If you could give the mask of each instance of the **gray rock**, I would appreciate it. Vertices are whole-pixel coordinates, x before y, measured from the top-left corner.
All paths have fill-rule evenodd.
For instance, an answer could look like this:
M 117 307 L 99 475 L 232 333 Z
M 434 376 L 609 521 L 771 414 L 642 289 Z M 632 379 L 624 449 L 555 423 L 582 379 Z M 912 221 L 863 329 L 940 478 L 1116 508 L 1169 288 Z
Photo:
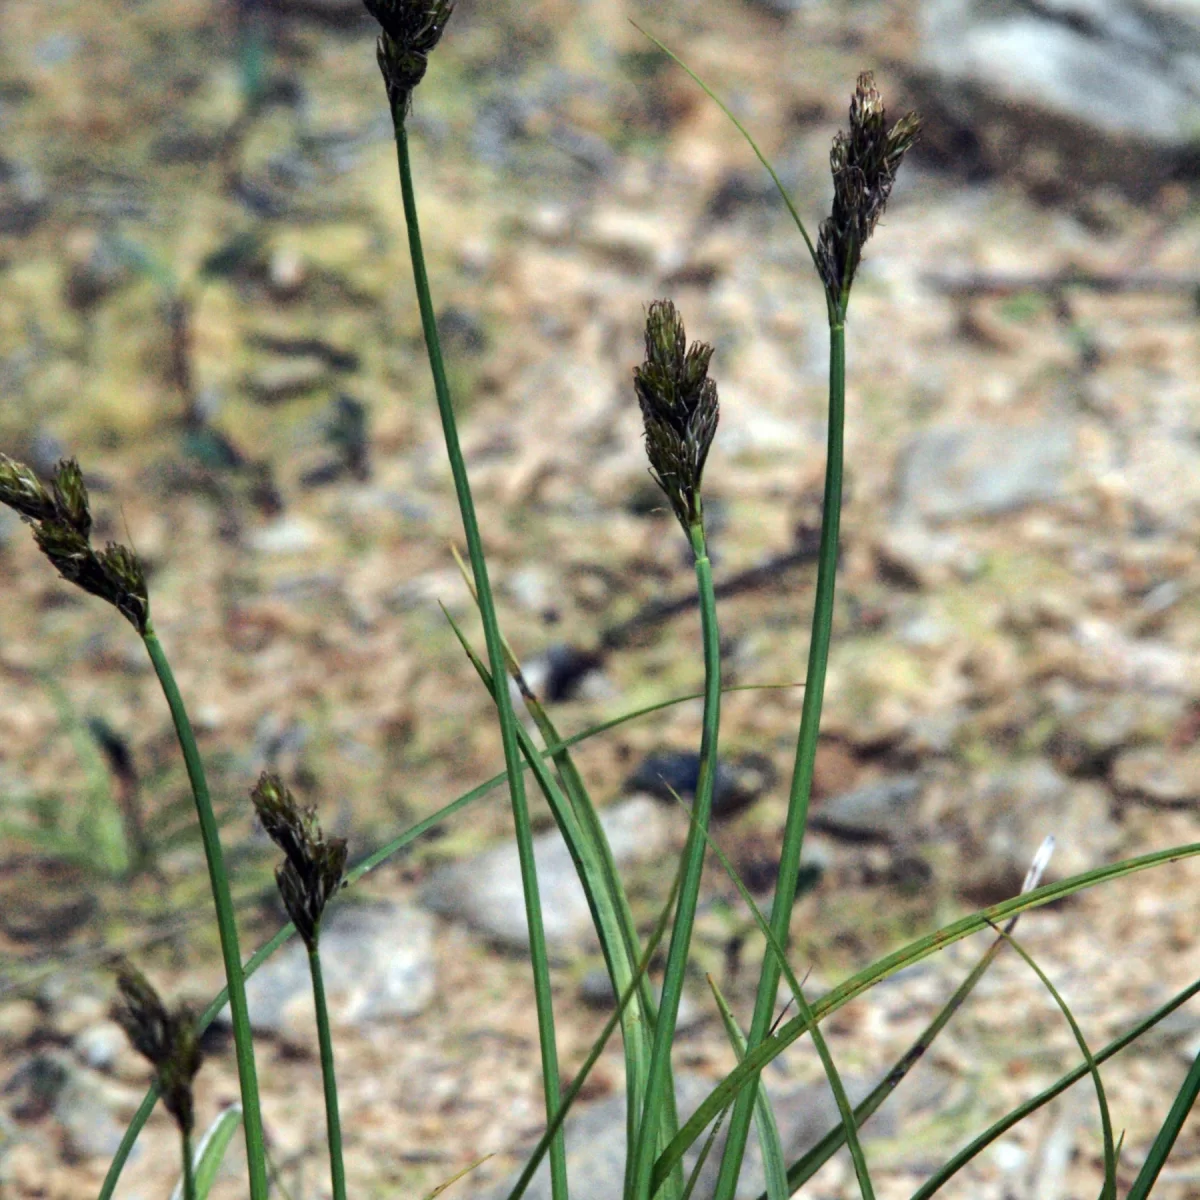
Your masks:
M 82 1031 L 72 1040 L 72 1049 L 79 1059 L 95 1070 L 107 1072 L 112 1070 L 128 1047 L 128 1042 L 124 1032 L 116 1022 L 110 1020 L 101 1022 Z
M 73 1158 L 113 1155 L 124 1133 L 125 1123 L 120 1118 L 129 1107 L 129 1093 L 84 1070 L 66 1053 L 60 1050 L 45 1050 L 30 1056 L 3 1082 L 3 1089 L 11 1114 L 19 1121 L 30 1122 L 51 1114 L 63 1130 L 67 1155 Z
M 1014 895 L 1041 841 L 1049 834 L 1056 838 L 1056 849 L 1046 876 L 1048 881 L 1084 871 L 1105 862 L 1119 847 L 1120 831 L 1111 814 L 1113 798 L 1106 788 L 1095 782 L 1075 782 L 1064 778 L 1044 759 L 1033 759 L 983 777 L 964 811 L 977 852 L 970 856 L 965 875 L 966 887 Z
M 912 835 L 918 821 L 918 804 L 922 788 L 919 779 L 910 775 L 897 775 L 832 798 L 812 814 L 812 827 L 858 841 L 867 839 L 898 841 Z
M 321 933 L 321 959 L 332 1025 L 353 1028 L 374 1020 L 416 1016 L 426 1008 L 436 992 L 432 921 L 427 914 L 405 904 L 375 902 L 361 905 L 343 903 L 330 911 Z M 304 946 L 295 939 L 246 982 L 251 1022 L 256 1031 L 274 1034 L 302 1045 L 316 1046 L 309 964 Z
M 1050 170 L 1074 177 L 1118 178 L 1124 174 L 1136 185 L 1156 158 L 1163 166 L 1184 156 L 1196 146 L 1200 103 L 1200 8 L 1180 0 L 1047 0 L 1038 4 L 1014 0 L 923 0 L 919 12 L 918 72 L 930 94 L 918 96 L 922 109 L 941 111 L 976 134 L 995 166 L 1035 146 L 1058 152 Z
M 421 903 L 436 913 L 462 921 L 501 946 L 519 951 L 528 950 L 528 936 L 516 843 L 510 843 L 437 871 L 421 891 Z M 566 846 L 557 829 L 535 838 L 535 854 L 548 948 L 556 954 L 565 954 L 595 940 L 590 911 Z M 670 840 L 671 816 L 648 797 L 636 796 L 601 813 L 601 820 L 618 867 L 646 861 L 659 855 Z
M 55 1106 L 54 1115 L 63 1128 L 68 1154 L 82 1158 L 93 1157 L 111 1158 L 119 1146 L 126 1128 L 126 1121 L 122 1119 L 128 1106 L 128 1093 L 88 1072 L 74 1068 L 69 1071 L 68 1078 Z
M 1113 766 L 1113 783 L 1119 792 L 1152 802 L 1167 805 L 1193 805 L 1200 802 L 1200 747 L 1194 747 L 1184 752 L 1173 752 L 1160 746 L 1146 746 L 1126 750 L 1118 756 Z
M 1060 421 L 1022 426 L 1004 426 L 988 424 L 941 426 L 923 430 L 912 439 L 903 455 L 899 466 L 897 520 L 898 525 L 918 521 L 938 522 L 1000 514 L 1059 497 L 1074 457 L 1074 430 Z
M 619 1194 L 625 1167 L 626 1141 L 625 1098 L 622 1093 L 585 1108 L 566 1122 L 568 1172 L 573 1200 L 611 1200 Z M 780 1085 L 767 1075 L 766 1082 L 771 1096 L 785 1155 L 790 1160 L 800 1156 L 838 1121 L 837 1110 L 827 1085 Z M 752 1134 L 736 1195 L 738 1200 L 750 1200 L 763 1192 L 765 1182 L 756 1138 Z M 714 1083 L 694 1074 L 677 1075 L 677 1096 L 682 1120 L 710 1093 Z M 711 1196 L 715 1186 L 725 1132 L 718 1136 L 697 1182 L 694 1196 Z M 525 1194 L 531 1200 L 550 1200 L 549 1167 L 543 1162 Z M 885 1136 L 892 1130 L 885 1110 L 866 1127 L 865 1136 Z M 685 1175 L 692 1170 L 704 1138 L 684 1158 Z M 488 1200 L 502 1200 L 513 1184 L 510 1180 L 505 1186 L 486 1193 Z M 854 1102 L 866 1095 L 867 1087 L 848 1083 L 847 1088 Z

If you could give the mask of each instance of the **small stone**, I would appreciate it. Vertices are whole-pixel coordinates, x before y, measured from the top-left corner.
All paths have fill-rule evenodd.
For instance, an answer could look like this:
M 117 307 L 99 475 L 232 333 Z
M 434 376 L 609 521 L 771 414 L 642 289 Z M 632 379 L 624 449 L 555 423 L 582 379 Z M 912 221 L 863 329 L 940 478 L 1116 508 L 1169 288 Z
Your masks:
M 0 1005 L 0 1045 L 9 1048 L 24 1044 L 34 1035 L 44 1020 L 38 1007 L 32 1000 L 19 999 Z
M 635 212 L 626 209 L 609 207 L 597 210 L 585 234 L 585 244 L 602 252 L 615 261 L 633 268 L 643 269 L 669 263 L 675 253 L 675 233 L 666 227 L 661 214 Z
M 773 763 L 765 755 L 750 753 L 743 755 L 724 757 L 719 760 L 713 790 L 712 813 L 714 818 L 723 819 L 737 814 L 755 802 L 775 784 L 777 776 Z M 669 804 L 674 804 L 677 797 L 693 801 L 699 780 L 700 755 L 690 751 L 660 751 L 648 755 L 624 784 L 626 792 L 643 792 Z
M 1120 846 L 1120 830 L 1112 816 L 1113 798 L 1106 788 L 1092 781 L 1077 782 L 1066 779 L 1045 759 L 1038 758 L 983 776 L 963 808 L 973 846 L 964 878 L 964 890 L 982 898 L 1001 899 L 1016 893 L 1038 847 L 1047 835 L 1055 836 L 1056 850 L 1045 878 L 1058 879 L 1102 865 Z
M 289 516 L 280 518 L 251 531 L 246 538 L 246 544 L 253 550 L 262 554 L 273 555 L 299 554 L 314 549 L 322 539 L 321 531 L 311 522 L 303 518 Z
M 247 381 L 247 387 L 256 400 L 267 405 L 277 404 L 303 396 L 327 384 L 329 380 L 329 370 L 326 361 L 317 355 L 306 355 L 273 362 L 256 370 Z
M 524 669 L 527 682 L 536 695 L 548 703 L 556 703 L 579 699 L 605 699 L 611 692 L 611 685 L 601 670 L 604 661 L 601 655 L 563 643 L 554 643 L 526 663 Z
M 511 842 L 467 860 L 436 871 L 421 891 L 421 904 L 441 915 L 461 920 L 498 945 L 520 952 L 528 951 L 528 936 L 518 856 L 515 843 Z M 547 944 L 552 953 L 563 957 L 582 946 L 595 945 L 591 913 L 568 851 L 557 829 L 535 838 L 534 845 Z M 656 859 L 671 841 L 672 824 L 666 813 L 649 797 L 633 797 L 599 814 L 616 864 L 621 867 Z
M 72 1042 L 72 1050 L 79 1059 L 94 1070 L 111 1073 L 130 1046 L 124 1032 L 114 1021 L 105 1021 L 79 1032 Z
M 356 1028 L 372 1021 L 414 1017 L 422 1013 L 434 997 L 436 987 L 433 948 L 433 923 L 427 914 L 404 904 L 382 902 L 365 904 L 343 903 L 331 909 L 323 924 L 319 945 L 331 1023 L 336 1027 Z M 249 979 L 246 988 L 252 1026 L 258 1031 L 277 1035 L 294 1044 L 313 1047 L 316 1034 L 308 951 L 295 939 Z
M 939 522 L 1002 514 L 1060 496 L 1074 456 L 1075 437 L 1072 428 L 1061 421 L 1024 426 L 1004 426 L 982 423 L 967 425 L 945 425 L 923 430 L 912 439 L 900 460 L 898 488 L 898 524 L 922 521 Z
M 812 815 L 812 826 L 851 840 L 900 841 L 913 836 L 917 829 L 919 818 L 918 809 L 922 786 L 919 778 L 909 775 L 897 775 L 826 800 Z
M 1146 746 L 1127 750 L 1118 755 L 1114 764 L 1112 775 L 1114 785 L 1119 792 L 1155 803 L 1170 805 L 1188 805 L 1200 802 L 1200 746 L 1194 747 L 1183 753 L 1173 753 L 1159 746 Z

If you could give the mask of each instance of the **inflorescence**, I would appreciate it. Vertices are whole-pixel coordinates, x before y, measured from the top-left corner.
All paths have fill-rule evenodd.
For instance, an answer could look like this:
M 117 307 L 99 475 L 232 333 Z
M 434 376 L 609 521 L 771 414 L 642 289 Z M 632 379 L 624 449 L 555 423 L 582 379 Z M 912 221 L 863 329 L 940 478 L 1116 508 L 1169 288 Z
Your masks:
M 124 545 L 109 543 L 101 553 L 91 547 L 92 520 L 88 494 L 79 464 L 75 459 L 60 460 L 49 490 L 30 467 L 0 454 L 0 501 L 33 525 L 36 543 L 64 579 L 114 605 L 142 635 L 146 633 L 149 620 L 149 601 L 144 571 L 136 554 Z
M 412 93 L 422 80 L 427 70 L 429 56 L 439 43 L 454 8 L 454 0 L 364 0 L 366 9 L 382 28 L 377 45 L 377 55 L 394 117 L 399 121 L 406 116 L 411 106 Z
M 645 442 L 653 476 L 667 496 L 685 532 L 701 521 L 700 487 L 705 462 L 715 434 L 719 415 L 716 383 L 706 374 L 714 348 L 699 341 L 687 346 L 684 323 L 670 300 L 654 301 L 648 311 L 645 330 L 646 359 L 634 372 L 634 386 L 644 420 Z
M 250 795 L 260 820 L 269 837 L 285 853 L 286 859 L 276 870 L 276 879 L 286 910 L 309 951 L 316 950 L 321 919 L 328 901 L 343 885 L 348 846 L 342 838 L 325 838 L 312 808 L 302 809 L 278 775 L 263 773 Z
M 917 138 L 921 122 L 918 113 L 909 112 L 887 130 L 884 104 L 870 72 L 860 74 L 849 111 L 850 133 L 837 133 L 829 156 L 835 191 L 832 212 L 820 227 L 817 250 L 818 267 L 831 302 L 840 309 L 851 287 L 863 250 L 885 208 L 902 159 Z
M 117 965 L 118 998 L 114 1007 L 113 1017 L 125 1032 L 134 1048 L 154 1066 L 164 1104 L 184 1134 L 191 1134 L 194 1123 L 193 1081 L 202 1062 L 194 1011 L 185 1003 L 168 1010 L 156 991 L 143 974 L 125 959 Z

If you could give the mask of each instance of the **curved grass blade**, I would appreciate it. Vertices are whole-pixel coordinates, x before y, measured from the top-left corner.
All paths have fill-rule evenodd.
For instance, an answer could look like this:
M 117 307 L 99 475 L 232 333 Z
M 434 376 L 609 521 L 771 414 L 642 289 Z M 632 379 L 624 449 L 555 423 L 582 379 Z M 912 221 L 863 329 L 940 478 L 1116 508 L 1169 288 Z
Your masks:
M 812 1009 L 803 993 L 800 983 L 787 961 L 784 950 L 768 922 L 719 845 L 705 831 L 705 840 L 738 891 L 767 941 L 769 950 L 774 955 L 794 997 L 800 1014 L 798 1020 L 803 1022 L 812 1037 L 840 1114 L 848 1148 L 854 1164 L 860 1191 L 864 1200 L 874 1200 L 874 1194 L 864 1153 L 858 1138 L 854 1115 L 838 1071 Z M 743 1066 L 749 1053 L 744 1052 L 742 1058 Z M 659 1180 L 656 1166 L 654 1180 Z
M 1200 1092 L 1200 1055 L 1197 1055 L 1147 1156 L 1127 1196 L 1127 1200 L 1145 1200 L 1149 1195 Z
M 859 1129 L 874 1114 L 920 1060 L 954 1014 L 960 1008 L 1005 945 L 1003 939 L 997 936 L 982 957 L 930 1023 L 872 1091 L 854 1110 L 855 1125 Z M 815 1174 L 842 1146 L 845 1140 L 844 1125 L 836 1124 L 805 1154 L 788 1168 L 787 1176 L 790 1196 Z M 1038 886 L 1054 849 L 1055 839 L 1048 836 L 1040 846 L 1022 885 L 1022 893 L 1029 892 Z M 1019 917 L 1012 917 L 1005 927 L 1005 932 L 1012 933 L 1018 923 Z M 769 1200 L 765 1194 L 757 1200 Z
M 759 1087 L 755 1102 L 755 1117 L 763 1160 L 767 1200 L 788 1200 L 789 1195 L 787 1173 L 777 1124 L 765 1089 Z M 707 979 L 735 1054 L 740 1061 L 746 1053 L 746 1041 L 733 1013 L 710 973 Z
M 1054 1083 L 995 1122 L 953 1156 L 912 1195 L 911 1200 L 928 1200 L 951 1178 L 966 1166 L 980 1153 L 1010 1129 L 1067 1090 L 1090 1072 L 1086 1063 L 1071 1070 Z M 1200 993 L 1200 981 L 1196 981 L 1170 999 L 1125 1033 L 1094 1054 L 1095 1064 L 1101 1065 L 1135 1042 L 1156 1025 Z
M 635 974 L 640 948 L 632 914 L 611 853 L 608 839 L 587 790 L 565 746 L 551 755 L 558 773 L 559 787 L 524 729 L 518 726 L 518 743 L 549 805 L 568 848 L 590 908 L 615 996 L 621 994 Z M 623 1047 L 626 1061 L 627 1133 L 631 1145 L 636 1134 L 636 1121 L 642 1107 L 657 1011 L 650 983 L 644 976 L 635 1001 L 622 1019 Z M 507 640 L 502 638 L 508 668 L 547 746 L 558 744 L 561 740 L 547 713 L 527 684 L 518 661 Z M 491 673 L 470 645 L 464 633 L 443 605 L 443 612 L 461 646 L 494 700 L 495 692 Z M 659 1148 L 667 1143 L 679 1127 L 673 1103 L 664 1108 Z M 472 597 L 479 601 L 461 558 L 451 549 Z
M 552 1141 L 557 1135 L 573 1103 L 612 1034 L 619 1023 L 623 1012 L 635 994 L 666 931 L 680 885 L 681 873 L 677 873 L 671 892 L 638 964 L 635 977 L 619 999 L 615 1010 L 611 1015 L 571 1084 L 564 1093 L 561 1107 L 547 1127 L 506 1199 L 519 1200 L 523 1196 Z
M 721 110 L 739 132 L 770 176 L 805 243 L 815 266 L 818 266 L 815 248 L 806 228 L 778 174 L 745 127 L 729 108 L 701 78 L 680 58 L 665 45 L 636 22 L 631 20 L 632 25 L 685 72 Z
M 435 826 L 506 782 L 508 776 L 502 771 L 415 824 L 374 852 L 347 873 L 345 886 L 349 887 Z M 110 1164 L 98 1195 L 98 1200 L 111 1200 L 130 1153 L 159 1098 L 158 1085 L 152 1085 L 134 1115 Z M 701 698 L 703 693 L 690 693 L 634 709 L 581 731 L 542 751 L 542 757 L 551 756 L 560 749 L 581 743 L 628 722 L 678 704 Z M 288 923 L 246 961 L 244 973 L 247 979 L 294 934 L 294 926 Z M 223 987 L 198 1018 L 197 1027 L 202 1033 L 229 1002 L 227 990 Z M 725 690 L 732 691 L 789 689 L 797 685 L 785 683 L 764 685 L 738 685 Z
M 234 1103 L 221 1112 L 201 1137 L 193 1155 L 195 1200 L 205 1200 L 212 1188 L 218 1171 L 241 1120 L 242 1109 L 240 1104 Z M 184 1186 L 182 1178 L 171 1193 L 171 1200 L 184 1200 Z
M 1052 997 L 1067 1021 L 1093 1080 L 1101 1120 L 1104 1152 L 1105 1178 L 1100 1200 L 1116 1200 L 1116 1154 L 1110 1112 L 1103 1083 L 1095 1060 L 1080 1027 L 1066 1002 L 1045 973 L 1026 950 L 1009 932 L 997 930 L 997 934 L 1007 942 L 1037 976 Z
M 652 1183 L 663 1116 L 673 1107 L 675 1089 L 671 1058 L 677 1019 L 689 956 L 705 858 L 707 828 L 711 813 L 717 762 L 720 704 L 720 644 L 712 572 L 703 523 L 698 518 L 688 529 L 693 552 L 700 610 L 705 684 L 698 778 L 692 807 L 689 831 L 683 853 L 679 901 L 669 943 L 644 1101 L 626 1184 L 632 1200 L 651 1200 L 659 1188 L 667 1185 L 668 1200 L 678 1197 L 682 1190 L 681 1173 L 673 1168 Z
M 811 1009 L 818 1022 L 893 973 L 997 922 L 1102 884 L 1153 868 L 1200 855 L 1200 843 L 1191 843 L 1125 860 L 1063 879 L 964 917 L 881 958 L 828 992 Z M 737 1094 L 757 1072 L 808 1030 L 802 1016 L 787 1022 L 780 1030 L 748 1053 L 746 1059 L 715 1088 L 684 1125 L 660 1158 L 655 1171 L 672 1169 L 733 1094 Z
M 434 1188 L 425 1196 L 423 1200 L 434 1200 L 456 1182 L 491 1158 L 493 1154 L 487 1154 L 474 1161 Z
M 690 1200 L 700 1177 L 703 1167 L 709 1156 L 727 1116 L 729 1111 L 728 1107 L 720 1113 L 703 1145 L 687 1181 L 680 1200 Z

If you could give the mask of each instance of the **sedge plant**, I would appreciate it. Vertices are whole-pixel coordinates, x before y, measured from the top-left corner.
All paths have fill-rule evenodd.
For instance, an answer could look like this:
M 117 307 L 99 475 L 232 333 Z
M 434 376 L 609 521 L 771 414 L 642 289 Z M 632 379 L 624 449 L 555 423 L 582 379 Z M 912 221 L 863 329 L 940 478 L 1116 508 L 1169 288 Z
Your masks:
M 122 960 L 117 965 L 118 999 L 112 1013 L 135 1049 L 152 1064 L 164 1105 L 176 1123 L 180 1137 L 183 1200 L 197 1200 L 193 1163 L 192 1137 L 195 1123 L 193 1082 L 201 1064 L 201 1054 L 195 1014 L 185 1003 L 169 1010 L 147 978 L 129 962 Z
M 115 606 L 142 637 L 165 695 L 187 769 L 208 864 L 227 985 L 200 1015 L 166 1008 L 140 973 L 120 967 L 118 1019 L 155 1068 L 155 1081 L 122 1141 L 99 1196 L 110 1200 L 137 1135 L 160 1097 L 180 1128 L 184 1200 L 197 1196 L 190 1142 L 194 1118 L 190 1084 L 199 1066 L 199 1034 L 229 1004 L 242 1093 L 251 1200 L 266 1198 L 266 1162 L 244 982 L 295 932 L 308 951 L 317 1021 L 334 1200 L 347 1200 L 335 1067 L 320 955 L 321 918 L 338 893 L 425 832 L 503 784 L 507 787 L 520 862 L 538 1028 L 546 1128 L 509 1195 L 519 1200 L 543 1156 L 548 1158 L 553 1200 L 570 1195 L 562 1125 L 610 1036 L 620 1027 L 626 1066 L 627 1152 L 620 1200 L 684 1200 L 694 1194 L 704 1157 L 716 1152 L 718 1128 L 727 1130 L 713 1197 L 729 1200 L 737 1193 L 751 1123 L 756 1123 L 768 1171 L 768 1200 L 794 1193 L 842 1144 L 849 1146 L 863 1200 L 874 1192 L 857 1131 L 920 1059 L 1010 938 L 1017 915 L 1100 884 L 1200 854 L 1200 845 L 1181 846 L 1111 864 L 1041 887 L 1031 878 L 1021 896 L 960 919 L 881 958 L 810 1002 L 787 956 L 832 637 L 842 491 L 846 328 L 852 287 L 867 243 L 885 210 L 899 168 L 920 127 L 915 113 L 890 124 L 870 74 L 860 75 L 850 106 L 848 131 L 837 135 L 831 153 L 834 202 L 814 241 L 753 139 L 738 125 L 778 185 L 822 282 L 829 328 L 828 434 L 822 526 L 805 687 L 774 899 L 765 917 L 734 875 L 767 946 L 746 1031 L 714 980 L 713 997 L 738 1062 L 684 1123 L 677 1119 L 671 1058 L 707 850 L 733 873 L 709 830 L 720 727 L 721 669 L 716 600 L 702 500 L 703 473 L 718 427 L 717 387 L 709 375 L 713 348 L 687 339 L 682 318 L 671 300 L 655 300 L 645 313 L 645 358 L 632 375 L 651 471 L 688 543 L 696 573 L 704 657 L 699 780 L 671 896 L 649 938 L 641 938 L 588 788 L 569 753 L 573 744 L 642 713 L 628 714 L 569 738 L 561 736 L 502 634 L 447 379 L 422 244 L 408 126 L 414 97 L 453 13 L 453 0 L 364 0 L 380 27 L 377 55 L 393 126 L 411 262 L 431 375 L 466 543 L 471 586 L 482 622 L 485 653 L 476 654 L 462 629 L 454 629 L 497 710 L 505 772 L 449 803 L 347 872 L 345 842 L 325 835 L 277 776 L 263 775 L 251 794 L 258 816 L 286 857 L 276 876 L 290 922 L 242 965 L 228 881 L 202 763 L 183 701 L 153 626 L 145 574 L 135 553 L 122 545 L 92 548 L 90 503 L 78 463 L 63 461 L 48 485 L 24 465 L 0 455 L 0 499 L 31 524 L 39 547 L 65 579 Z M 569 1086 L 562 1086 L 525 777 L 526 770 L 545 797 L 585 890 L 618 1004 Z M 919 1038 L 862 1104 L 852 1110 L 819 1025 L 881 980 L 968 936 L 992 929 L 997 939 Z M 806 1156 L 785 1164 L 770 1100 L 758 1080 L 764 1067 L 806 1034 L 813 1039 L 837 1102 L 841 1121 Z M 1195 983 L 1097 1052 L 1091 1051 L 1064 1005 L 1086 1063 L 997 1122 L 933 1174 L 913 1200 L 925 1200 L 1004 1131 L 1085 1076 L 1091 1076 L 1104 1117 L 1105 1196 L 1115 1196 L 1117 1152 L 1098 1068 L 1199 991 Z M 1149 1195 L 1200 1085 L 1200 1068 L 1192 1068 L 1134 1184 L 1134 1200 Z M 780 979 L 785 978 L 799 1014 L 789 1019 L 774 1010 Z M 667 946 L 658 996 L 650 979 L 660 941 Z M 700 1143 L 702 1161 L 684 1178 L 683 1155 Z M 510 679 L 533 724 L 530 732 L 518 721 Z
M 99 552 L 91 546 L 92 518 L 89 495 L 79 463 L 74 459 L 61 460 L 48 487 L 29 466 L 0 454 L 0 500 L 31 524 L 38 547 L 65 580 L 112 605 L 129 621 L 143 641 L 168 705 L 189 779 L 207 865 L 227 983 L 242 1100 L 251 1200 L 266 1200 L 267 1180 L 257 1077 L 236 921 L 222 846 L 204 768 L 188 714 L 164 650 L 151 620 L 149 594 L 143 565 L 134 550 L 112 542 Z
M 282 902 L 307 951 L 313 995 L 326 1113 L 332 1191 L 334 1200 L 347 1200 L 341 1129 L 332 1038 L 319 945 L 322 919 L 327 903 L 343 887 L 348 844 L 341 838 L 325 838 L 313 809 L 302 809 L 280 776 L 264 772 L 250 794 L 263 829 L 286 857 L 275 873 Z

